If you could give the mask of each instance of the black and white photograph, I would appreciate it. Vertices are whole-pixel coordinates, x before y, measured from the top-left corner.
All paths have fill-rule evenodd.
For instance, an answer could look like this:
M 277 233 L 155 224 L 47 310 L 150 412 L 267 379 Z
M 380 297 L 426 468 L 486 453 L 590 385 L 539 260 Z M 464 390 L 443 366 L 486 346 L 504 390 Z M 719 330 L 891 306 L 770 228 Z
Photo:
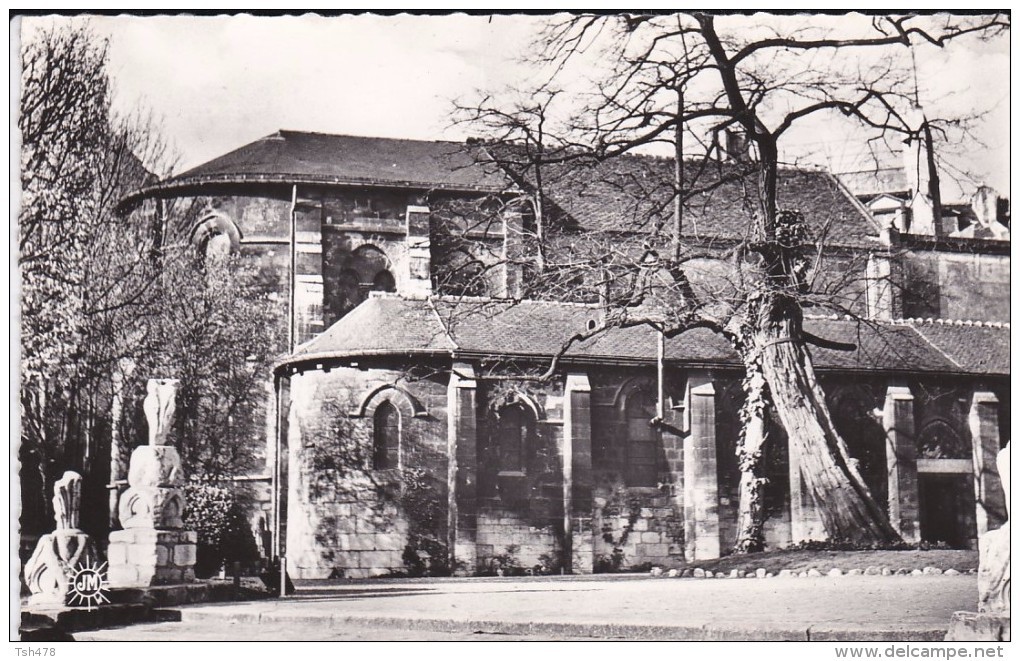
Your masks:
M 11 656 L 179 654 L 228 652 L 225 643 L 436 643 L 470 655 L 530 641 L 542 657 L 586 641 L 585 654 L 620 654 L 619 643 L 658 642 L 670 654 L 785 654 L 795 658 L 1005 657 L 1010 639 L 1010 10 L 880 12 L 548 10 L 544 11 L 10 12 Z

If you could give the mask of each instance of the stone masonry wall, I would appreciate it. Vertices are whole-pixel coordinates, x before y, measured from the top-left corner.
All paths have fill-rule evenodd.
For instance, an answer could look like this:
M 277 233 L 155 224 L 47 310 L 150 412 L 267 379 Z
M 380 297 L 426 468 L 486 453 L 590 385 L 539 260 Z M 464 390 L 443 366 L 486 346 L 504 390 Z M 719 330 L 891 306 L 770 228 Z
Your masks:
M 487 574 L 508 563 L 510 571 L 557 572 L 562 563 L 563 535 L 563 474 L 562 469 L 563 413 L 562 383 L 536 384 L 513 382 L 509 384 L 489 383 L 480 389 L 479 405 L 478 498 L 478 509 L 476 546 L 478 571 Z M 521 405 L 529 412 L 531 433 L 526 441 L 523 470 L 516 473 L 500 471 L 499 459 L 498 412 L 503 405 Z
M 289 414 L 289 476 L 287 541 L 289 570 L 294 578 L 365 577 L 405 571 L 404 551 L 419 536 L 445 540 L 446 408 L 445 385 L 429 380 L 408 383 L 402 370 L 337 367 L 327 372 L 314 370 L 292 376 L 292 405 Z M 401 469 L 372 469 L 372 409 L 386 397 L 400 411 Z M 428 490 L 429 511 L 423 512 L 408 503 L 421 501 L 421 493 L 411 493 L 412 483 Z M 416 415 L 404 394 L 389 387 L 396 384 L 412 395 L 424 410 Z M 357 410 L 364 405 L 366 409 L 360 418 Z
M 905 256 L 904 317 L 927 317 L 981 321 L 1009 321 L 1009 295 L 1010 259 L 1008 255 L 999 255 L 913 251 Z
M 501 568 L 505 571 L 523 571 L 533 573 L 547 573 L 559 565 L 559 556 L 562 546 L 558 532 L 563 527 L 554 525 L 537 526 L 515 511 L 500 509 L 497 503 L 490 502 L 483 505 L 477 520 L 477 536 L 478 572 L 484 574 L 494 573 Z
M 625 465 L 627 458 L 627 422 L 624 411 L 626 397 L 637 387 L 654 387 L 655 372 L 649 369 L 592 372 L 592 445 L 594 484 L 593 540 L 595 571 L 607 571 L 651 564 L 668 567 L 678 566 L 683 563 L 684 551 L 682 438 L 672 434 L 661 434 L 657 454 L 657 486 L 628 486 Z

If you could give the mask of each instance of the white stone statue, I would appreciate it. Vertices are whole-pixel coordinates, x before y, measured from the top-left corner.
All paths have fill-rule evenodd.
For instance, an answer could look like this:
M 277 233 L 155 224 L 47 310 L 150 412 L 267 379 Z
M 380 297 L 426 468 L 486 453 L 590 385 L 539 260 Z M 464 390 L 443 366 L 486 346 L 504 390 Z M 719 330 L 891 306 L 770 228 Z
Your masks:
M 66 471 L 60 480 L 55 483 L 53 500 L 54 514 L 56 525 L 56 530 L 67 530 L 79 532 L 81 501 L 81 488 L 82 476 L 72 471 Z
M 143 405 L 148 425 L 150 446 L 160 446 L 168 444 L 168 435 L 172 425 L 176 407 L 175 401 L 177 388 L 179 381 L 175 379 L 149 379 L 147 386 L 148 394 L 145 399 Z
M 979 612 L 995 614 L 1009 615 L 1011 602 L 1010 537 L 1010 522 L 1008 518 L 1010 514 L 1010 445 L 1009 444 L 997 455 L 997 467 L 1005 497 L 1007 516 L 1007 521 L 999 528 L 982 535 L 979 541 L 980 552 L 978 581 L 979 595 Z
M 69 585 L 74 572 L 84 566 L 93 566 L 98 558 L 95 548 L 89 536 L 79 529 L 81 502 L 81 487 L 82 477 L 77 473 L 68 470 L 55 484 L 53 502 L 56 525 L 54 532 L 41 537 L 31 557 L 24 567 L 25 580 L 32 594 L 30 604 L 42 606 L 59 606 L 69 603 Z
M 997 468 L 1005 496 L 1007 520 L 1001 527 L 983 534 L 979 539 L 978 600 L 978 613 L 960 611 L 954 613 L 945 641 L 1009 641 L 1011 636 L 1010 618 L 1011 594 L 1009 497 L 1010 493 L 1010 443 L 1006 447 L 997 455 Z

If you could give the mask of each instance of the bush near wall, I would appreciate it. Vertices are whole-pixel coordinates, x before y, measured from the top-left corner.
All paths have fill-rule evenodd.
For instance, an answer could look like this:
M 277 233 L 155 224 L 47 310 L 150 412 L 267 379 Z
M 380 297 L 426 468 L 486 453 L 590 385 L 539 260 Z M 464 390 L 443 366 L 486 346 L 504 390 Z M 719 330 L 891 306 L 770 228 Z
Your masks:
M 245 511 L 244 504 L 234 491 L 220 486 L 200 482 L 185 485 L 187 507 L 184 516 L 185 527 L 198 532 L 197 559 L 195 569 L 198 578 L 207 578 L 216 574 L 222 566 L 230 567 L 233 562 L 250 563 L 259 558 L 255 541 Z

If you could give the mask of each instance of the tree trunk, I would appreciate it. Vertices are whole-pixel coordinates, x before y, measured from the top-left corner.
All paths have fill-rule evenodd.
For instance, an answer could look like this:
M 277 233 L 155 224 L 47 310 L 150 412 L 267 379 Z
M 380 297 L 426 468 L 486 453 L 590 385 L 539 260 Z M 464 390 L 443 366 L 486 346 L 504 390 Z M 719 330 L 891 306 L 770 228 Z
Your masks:
M 746 374 L 742 384 L 745 400 L 740 412 L 741 429 L 737 455 L 741 476 L 740 482 L 737 536 L 734 551 L 739 554 L 764 551 L 764 487 L 767 481 L 764 463 L 764 445 L 767 439 L 767 431 L 765 419 L 768 399 L 767 386 L 757 358 L 745 358 Z
M 893 542 L 901 539 L 870 494 L 860 474 L 851 461 L 845 444 L 836 431 L 825 402 L 824 394 L 816 379 L 810 357 L 801 338 L 799 309 L 793 304 L 776 306 L 755 331 L 754 342 L 761 352 L 761 366 L 775 410 L 788 435 L 791 455 L 795 455 L 806 487 L 816 503 L 829 539 L 865 544 Z

